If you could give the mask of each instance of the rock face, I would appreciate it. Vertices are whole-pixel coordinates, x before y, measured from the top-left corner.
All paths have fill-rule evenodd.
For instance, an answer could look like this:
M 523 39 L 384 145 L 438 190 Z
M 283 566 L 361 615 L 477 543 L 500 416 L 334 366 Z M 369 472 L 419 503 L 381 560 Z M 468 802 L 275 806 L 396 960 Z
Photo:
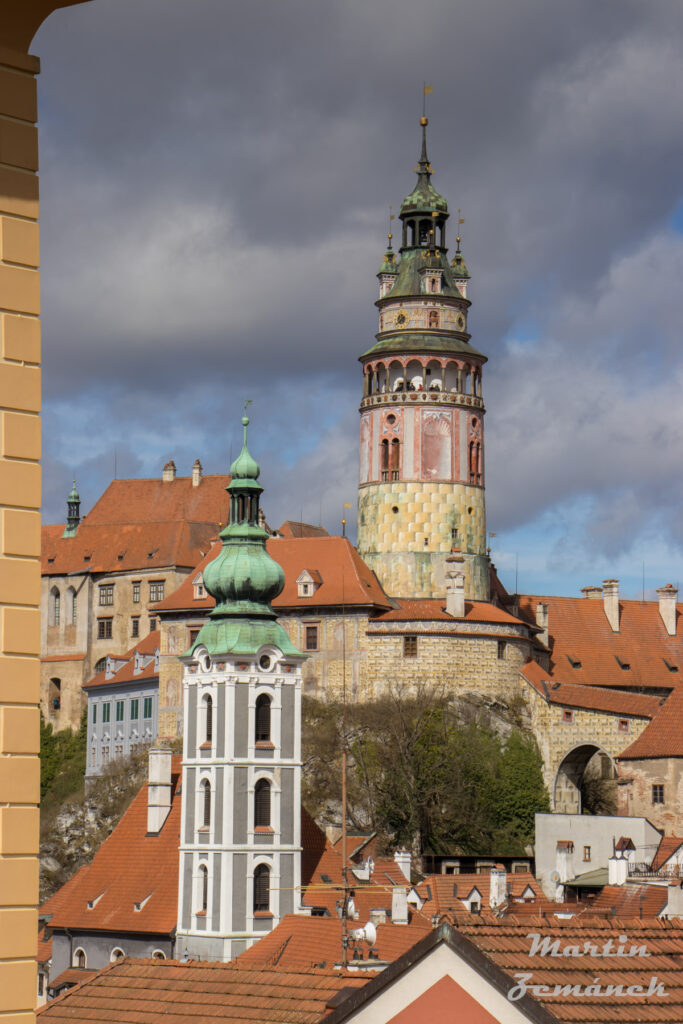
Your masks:
M 83 866 L 91 861 L 98 848 L 112 832 L 133 798 L 145 781 L 147 772 L 147 752 L 141 755 L 113 763 L 108 772 L 90 786 L 87 792 L 69 797 L 52 817 L 41 824 L 40 865 L 40 903 L 47 899 Z

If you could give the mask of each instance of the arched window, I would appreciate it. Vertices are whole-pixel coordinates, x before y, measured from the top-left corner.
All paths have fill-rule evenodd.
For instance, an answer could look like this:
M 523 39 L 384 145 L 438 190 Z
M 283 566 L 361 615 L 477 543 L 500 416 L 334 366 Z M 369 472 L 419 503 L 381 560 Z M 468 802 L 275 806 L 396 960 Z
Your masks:
M 67 624 L 72 625 L 77 625 L 77 596 L 74 588 L 70 587 L 67 592 Z
M 381 443 L 380 458 L 381 480 L 385 481 L 388 480 L 389 460 L 389 443 L 387 439 L 384 439 Z
M 165 960 L 167 955 L 160 949 L 155 949 L 152 953 L 152 959 Z
M 61 704 L 61 679 L 57 677 L 50 678 L 49 699 L 50 707 L 52 711 L 56 711 L 60 710 Z
M 199 912 L 206 913 L 208 905 L 208 868 L 204 865 L 200 865 L 199 870 L 199 890 L 198 894 Z
M 203 801 L 203 812 L 202 819 L 204 828 L 209 828 L 211 824 L 211 787 L 209 781 L 204 779 L 202 783 Z
M 255 784 L 254 797 L 254 823 L 255 827 L 269 827 L 271 816 L 271 790 L 270 783 L 265 779 L 261 779 Z
M 213 701 L 211 695 L 207 694 L 204 698 L 205 728 L 205 742 L 210 743 L 212 742 L 213 732 Z
M 85 968 L 86 966 L 87 960 L 85 952 L 81 946 L 74 951 L 73 958 L 73 966 L 79 968 Z
M 399 480 L 399 442 L 398 438 L 394 438 L 391 443 L 390 460 L 390 464 L 391 480 Z
M 107 659 L 105 655 L 97 661 L 94 666 L 93 670 L 96 675 L 106 668 Z
M 61 601 L 59 589 L 55 585 L 52 589 L 50 593 L 50 608 L 49 621 L 50 625 L 57 626 L 60 624 L 60 607 Z
M 260 694 L 256 701 L 255 714 L 255 737 L 256 743 L 270 741 L 271 700 L 266 694 Z
M 110 962 L 114 963 L 119 961 L 125 958 L 125 953 L 120 947 L 116 947 L 112 949 L 110 956 Z
M 253 887 L 253 909 L 255 913 L 269 911 L 269 881 L 270 871 L 267 865 L 262 864 L 257 866 L 254 872 Z
M 430 229 L 431 225 L 429 220 L 421 220 L 419 226 L 419 245 L 424 246 L 428 245 L 430 234 Z
M 439 328 L 440 324 L 439 312 L 435 310 L 429 311 L 429 328 Z

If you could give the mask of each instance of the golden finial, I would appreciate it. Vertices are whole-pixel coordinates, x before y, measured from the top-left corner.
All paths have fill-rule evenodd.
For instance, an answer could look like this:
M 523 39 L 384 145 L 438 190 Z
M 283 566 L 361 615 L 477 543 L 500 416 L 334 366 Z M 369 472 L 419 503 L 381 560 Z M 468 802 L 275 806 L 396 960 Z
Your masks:
M 428 125 L 428 119 L 425 115 L 420 118 L 420 125 L 424 127 Z

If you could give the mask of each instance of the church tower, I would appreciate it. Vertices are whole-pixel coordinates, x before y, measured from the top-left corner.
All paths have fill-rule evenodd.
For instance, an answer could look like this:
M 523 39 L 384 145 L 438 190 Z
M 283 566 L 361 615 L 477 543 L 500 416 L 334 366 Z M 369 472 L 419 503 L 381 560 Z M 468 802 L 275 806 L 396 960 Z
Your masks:
M 284 589 L 284 571 L 266 552 L 266 532 L 259 523 L 259 467 L 247 449 L 247 416 L 243 417 L 244 446 L 231 468 L 229 523 L 221 533 L 222 551 L 204 570 L 204 585 L 217 603 L 190 650 L 182 658 L 184 665 L 184 732 L 177 945 L 178 954 L 204 959 L 230 960 L 279 923 L 285 914 L 293 913 L 300 904 L 301 668 L 305 656 L 293 647 L 285 630 L 278 624 L 270 602 Z
M 379 329 L 374 346 L 360 357 L 363 367 L 363 397 L 361 402 L 358 549 L 390 595 L 416 598 L 441 597 L 446 591 L 446 558 L 456 548 L 464 560 L 466 599 L 489 600 L 484 478 L 484 406 L 482 396 L 482 368 L 486 358 L 471 345 L 466 323 L 470 304 L 466 294 L 469 275 L 458 240 L 454 260 L 448 262 L 446 243 L 447 202 L 431 184 L 432 169 L 427 156 L 426 117 L 422 117 L 422 147 L 415 188 L 401 204 L 402 237 L 398 258 L 392 250 L 392 235 L 379 272 Z

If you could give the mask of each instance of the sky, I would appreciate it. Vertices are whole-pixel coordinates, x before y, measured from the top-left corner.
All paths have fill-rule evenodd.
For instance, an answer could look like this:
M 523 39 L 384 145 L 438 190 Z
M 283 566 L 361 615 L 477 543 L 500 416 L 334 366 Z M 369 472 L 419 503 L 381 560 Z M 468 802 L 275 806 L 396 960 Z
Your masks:
M 388 214 L 414 186 L 423 86 L 428 82 L 429 150 L 435 184 L 452 210 L 463 209 L 463 250 L 470 272 L 472 344 L 485 355 L 487 519 L 493 559 L 508 590 L 579 595 L 580 587 L 618 576 L 625 597 L 653 596 L 657 585 L 683 582 L 683 357 L 683 4 L 678 0 L 420 0 L 95 0 L 49 16 L 31 48 L 40 56 L 41 221 L 44 367 L 44 521 L 64 521 L 66 496 L 75 475 L 86 512 L 114 476 L 156 476 L 170 457 L 185 476 L 198 456 L 206 473 L 225 472 L 240 448 L 243 401 L 251 398 L 250 448 L 262 465 L 263 505 L 271 525 L 302 518 L 338 533 L 346 501 L 350 536 L 355 536 L 361 353 L 371 346 L 376 328 L 377 271 L 386 242 Z

